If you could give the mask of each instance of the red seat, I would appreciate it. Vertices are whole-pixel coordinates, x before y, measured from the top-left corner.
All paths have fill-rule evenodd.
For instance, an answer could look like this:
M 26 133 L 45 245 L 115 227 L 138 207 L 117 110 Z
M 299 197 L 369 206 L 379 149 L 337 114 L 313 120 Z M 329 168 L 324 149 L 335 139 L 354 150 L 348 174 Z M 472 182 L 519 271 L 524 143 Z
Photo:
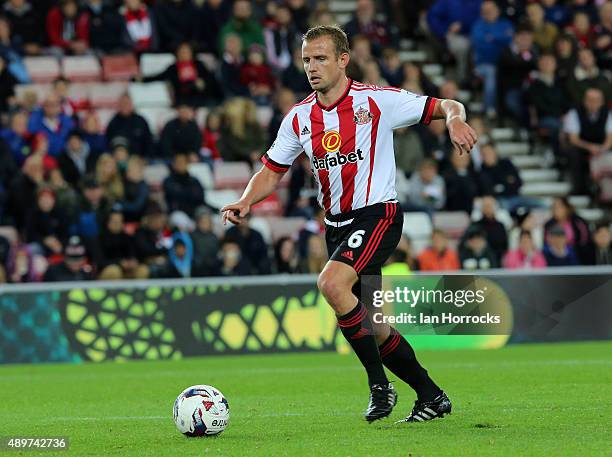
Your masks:
M 134 54 L 126 54 L 122 55 L 106 56 L 102 58 L 103 78 L 107 80 L 128 81 L 139 75 L 139 66 Z

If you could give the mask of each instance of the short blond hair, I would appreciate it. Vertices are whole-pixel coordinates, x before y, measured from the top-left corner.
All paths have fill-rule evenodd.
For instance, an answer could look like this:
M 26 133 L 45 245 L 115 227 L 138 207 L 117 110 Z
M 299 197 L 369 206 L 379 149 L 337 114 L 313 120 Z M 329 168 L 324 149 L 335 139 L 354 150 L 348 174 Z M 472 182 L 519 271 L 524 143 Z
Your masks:
M 336 55 L 338 56 L 344 53 L 349 53 L 350 50 L 348 38 L 346 34 L 339 26 L 333 25 L 320 25 L 309 29 L 303 36 L 303 41 L 310 41 L 321 37 L 328 36 L 332 39 L 335 47 Z

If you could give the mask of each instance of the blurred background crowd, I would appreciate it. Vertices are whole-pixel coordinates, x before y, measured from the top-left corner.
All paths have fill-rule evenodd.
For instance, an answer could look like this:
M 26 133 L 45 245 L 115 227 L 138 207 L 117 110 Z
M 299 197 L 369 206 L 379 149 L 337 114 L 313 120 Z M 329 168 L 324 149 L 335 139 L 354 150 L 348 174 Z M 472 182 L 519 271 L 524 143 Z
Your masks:
M 4 0 L 0 12 L 0 282 L 20 282 L 139 278 L 170 278 L 320 272 L 327 259 L 322 211 L 318 209 L 312 172 L 305 156 L 296 160 L 276 193 L 256 207 L 246 225 L 228 228 L 220 225 L 218 208 L 237 198 L 272 141 L 285 114 L 311 91 L 301 63 L 301 35 L 313 24 L 341 24 L 351 40 L 350 77 L 367 84 L 402 87 L 412 92 L 463 101 L 481 140 L 470 156 L 453 154 L 443 120 L 396 131 L 394 139 L 398 170 L 398 197 L 406 214 L 405 235 L 388 265 L 395 272 L 611 264 L 609 205 L 612 200 L 612 133 L 610 72 L 612 60 L 612 2 L 600 0 L 493 1 L 489 0 L 337 0 L 330 2 L 307 0 L 82 0 Z

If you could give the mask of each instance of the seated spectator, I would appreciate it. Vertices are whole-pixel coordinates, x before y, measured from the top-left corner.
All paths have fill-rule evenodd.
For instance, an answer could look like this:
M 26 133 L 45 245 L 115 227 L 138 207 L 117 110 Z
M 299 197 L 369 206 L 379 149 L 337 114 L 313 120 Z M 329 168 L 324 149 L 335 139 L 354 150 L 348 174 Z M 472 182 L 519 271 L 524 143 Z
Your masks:
M 545 17 L 545 11 L 542 5 L 536 2 L 528 3 L 526 10 L 528 18 L 528 21 L 534 33 L 534 42 L 542 52 L 551 52 L 559 32 L 557 26 L 553 23 L 547 21 Z
M 424 147 L 418 132 L 414 129 L 407 127 L 393 130 L 393 146 L 395 154 L 395 158 L 398 174 L 403 172 L 407 179 L 417 171 L 419 166 L 423 161 L 425 157 Z
M 0 236 L 0 284 L 3 284 L 7 282 L 7 265 L 11 247 L 10 243 L 8 239 L 1 235 Z
M 29 143 L 30 135 L 27 128 L 28 124 L 28 115 L 26 111 L 22 110 L 18 110 L 11 115 L 10 122 L 10 127 L 0 130 L 0 137 L 5 143 L 11 152 L 12 157 L 18 167 L 21 167 L 28 157 L 29 157 L 31 150 Z
M 608 223 L 599 223 L 596 227 L 593 233 L 593 238 L 595 249 L 595 265 L 612 265 L 612 251 L 610 227 Z
M 568 8 L 563 3 L 558 0 L 541 0 L 545 10 L 545 19 L 549 21 L 559 27 L 562 27 L 566 25 L 570 18 L 570 13 Z
M 177 108 L 177 117 L 169 121 L 164 127 L 160 136 L 160 153 L 163 158 L 169 159 L 176 154 L 185 154 L 189 157 L 191 161 L 198 161 L 200 146 L 202 142 L 202 135 L 196 122 L 194 109 L 189 105 L 185 103 L 181 103 Z
M 70 230 L 71 234 L 78 235 L 86 245 L 88 252 L 92 253 L 92 257 L 97 257 L 99 249 L 96 242 L 99 234 L 99 229 L 105 220 L 110 209 L 110 203 L 104 195 L 104 191 L 93 174 L 84 176 L 82 186 L 82 196 L 76 221 Z
M 197 18 L 197 13 L 194 4 L 189 0 L 163 0 L 155 3 L 154 9 L 154 13 L 156 21 L 161 51 L 172 52 L 179 44 L 192 41 L 196 38 Z
M 242 44 L 243 50 L 249 49 L 252 44 L 265 45 L 263 35 L 262 29 L 258 22 L 252 16 L 252 6 L 250 0 L 236 0 L 233 5 L 232 16 L 222 28 L 218 39 L 221 47 L 220 51 L 223 52 L 223 47 L 226 35 L 235 34 L 240 38 Z
M 436 38 L 444 45 L 453 56 L 457 65 L 457 73 L 459 81 L 465 81 L 468 77 L 468 66 L 470 47 L 469 37 L 474 23 L 478 18 L 481 0 L 436 0 L 427 12 L 427 21 L 431 31 Z
M 276 9 L 273 23 L 267 26 L 264 30 L 264 38 L 266 49 L 266 56 L 267 60 L 276 73 L 280 73 L 290 66 L 292 62 L 292 53 L 294 48 L 300 44 L 300 35 L 292 20 L 291 12 L 287 5 L 279 4 Z
M 222 115 L 220 110 L 214 110 L 209 112 L 206 118 L 204 129 L 202 131 L 202 145 L 200 151 L 200 158 L 207 162 L 212 162 L 222 159 L 218 149 L 218 144 L 221 134 Z
M 158 48 L 159 38 L 155 18 L 153 13 L 142 0 L 124 0 L 124 5 L 119 11 L 122 17 L 124 30 L 123 35 L 123 44 L 130 49 L 139 54 L 146 52 L 155 52 Z
M 578 259 L 572 247 L 568 246 L 566 231 L 561 225 L 554 225 L 547 230 L 547 238 L 548 242 L 544 249 L 544 255 L 546 259 L 547 265 L 552 267 L 559 266 L 574 266 L 579 265 Z
M 40 13 L 32 6 L 31 2 L 24 0 L 10 0 L 5 2 L 2 11 L 3 15 L 7 18 L 10 23 L 12 31 L 14 43 L 18 46 L 23 49 L 24 53 L 30 55 L 36 55 L 40 53 L 45 43 L 45 31 L 42 19 Z
M 378 19 L 376 13 L 376 3 L 372 0 L 357 0 L 355 7 L 355 11 L 350 21 L 344 25 L 344 29 L 349 39 L 357 35 L 361 35 L 367 38 L 371 42 L 373 49 L 375 55 L 380 56 L 383 48 L 389 46 L 397 46 L 398 42 L 398 32 L 395 26 L 388 21 L 383 22 Z
M 547 236 L 553 227 L 558 226 L 564 229 L 566 233 L 565 242 L 574 252 L 577 256 L 580 264 L 585 265 L 592 265 L 594 261 L 593 245 L 590 232 L 586 221 L 576 214 L 574 209 L 566 197 L 557 197 L 553 200 L 552 211 L 552 218 L 545 224 L 544 229 L 546 234 L 545 245 L 551 243 Z
M 101 52 L 106 54 L 120 52 L 126 50 L 126 46 L 123 42 L 123 20 L 117 9 L 103 0 L 85 0 L 84 11 L 89 15 L 89 45 L 94 51 Z
M 594 42 L 595 36 L 594 28 L 592 27 L 589 15 L 586 12 L 578 11 L 574 13 L 572 24 L 566 27 L 566 31 L 574 35 L 576 38 L 580 47 L 585 48 L 591 48 Z
M 55 93 L 50 93 L 43 103 L 42 107 L 31 113 L 28 125 L 28 131 L 33 134 L 41 132 L 45 134 L 49 141 L 49 154 L 54 157 L 58 157 L 65 148 L 68 136 L 73 129 L 74 123 L 71 117 L 63 113 L 60 99 Z
M 471 159 L 469 154 L 453 154 L 451 157 L 451 168 L 447 170 L 443 175 L 445 186 L 446 200 L 445 209 L 449 211 L 465 211 L 468 215 L 472 213 L 474 199 L 478 196 L 478 191 L 477 178 L 471 167 Z
M 570 147 L 568 151 L 569 159 L 569 168 L 571 172 L 573 185 L 572 193 L 577 194 L 593 193 L 590 176 L 590 164 L 592 158 L 610 153 L 612 146 L 612 117 L 605 103 L 603 94 L 598 88 L 590 88 L 585 93 L 583 103 L 576 109 L 570 110 L 565 119 L 563 130 L 568 137 Z
M 105 153 L 99 157 L 96 163 L 96 168 L 95 172 L 97 181 L 102 188 L 105 196 L 111 204 L 120 201 L 124 198 L 124 187 L 122 177 L 118 167 L 116 159 L 112 155 Z
M 163 185 L 163 189 L 168 212 L 178 211 L 182 211 L 192 218 L 197 207 L 204 204 L 204 190 L 198 180 L 190 175 L 188 171 L 189 158 L 187 154 L 181 152 L 174 155 L 172 165 L 169 176 L 165 178 Z
M 125 94 L 120 97 L 118 105 L 118 111 L 108 124 L 106 132 L 106 137 L 109 144 L 118 137 L 122 137 L 127 141 L 128 149 L 132 154 L 136 154 L 145 158 L 153 158 L 153 142 L 152 135 L 147 122 L 143 117 L 135 112 L 132 100 L 128 94 Z
M 562 34 L 557 39 L 555 45 L 555 55 L 557 62 L 557 76 L 561 84 L 566 88 L 569 80 L 573 77 L 577 61 L 577 49 L 575 40 L 573 36 L 566 34 Z
M 241 70 L 244 63 L 243 48 L 241 38 L 235 34 L 228 34 L 225 38 L 223 45 L 222 59 L 220 73 L 221 74 L 220 81 L 226 98 L 230 97 L 245 96 L 249 95 L 248 88 L 241 83 Z M 301 47 L 300 49 L 300 63 L 301 61 Z
M 498 94 L 505 110 L 510 114 L 519 125 L 523 125 L 527 117 L 525 105 L 523 99 L 523 86 L 529 75 L 536 67 L 536 50 L 533 44 L 533 32 L 530 26 L 521 24 L 515 32 L 512 43 L 506 49 L 501 52 L 498 62 L 497 70 L 498 78 Z
M 244 161 L 252 165 L 258 162 L 263 152 L 264 144 L 264 132 L 257 120 L 256 104 L 252 101 L 244 98 L 235 98 L 229 100 L 224 104 L 223 111 L 223 122 L 221 130 L 221 137 L 218 145 L 220 154 L 225 161 Z
M 523 231 L 527 231 L 531 236 L 531 240 L 536 249 L 541 250 L 544 244 L 544 234 L 543 227 L 539 225 L 533 212 L 528 208 L 518 207 L 513 213 L 513 217 L 516 225 L 510 230 L 509 237 L 509 245 L 510 249 L 518 249 L 520 235 Z
M 23 243 L 18 243 L 10 252 L 7 262 L 7 278 L 9 283 L 21 283 L 38 282 L 42 273 L 41 268 L 36 265 L 37 258 L 27 244 Z
M 245 258 L 238 243 L 231 240 L 225 239 L 222 243 L 220 251 L 220 263 L 218 275 L 223 276 L 244 276 L 254 274 L 247 259 Z
M 29 157 L 25 162 L 20 172 L 16 175 L 8 186 L 8 190 L 7 213 L 11 218 L 15 227 L 20 231 L 25 228 L 28 215 L 36 206 L 37 193 L 37 189 L 40 184 L 44 182 L 44 171 L 43 158 L 37 155 Z
M 4 56 L 0 54 L 0 112 L 7 112 L 16 105 L 15 91 L 15 87 L 19 82 L 13 75 L 10 70 Z
M 448 246 L 448 238 L 445 232 L 435 228 L 432 233 L 432 245 L 421 252 L 418 257 L 419 267 L 421 271 L 451 271 L 460 269 L 460 265 L 458 253 Z
M 232 4 L 225 0 L 208 0 L 202 4 L 198 2 L 194 2 L 197 9 L 196 16 L 198 26 L 196 28 L 196 40 L 200 46 L 201 52 L 211 53 L 215 55 L 220 56 L 218 44 L 218 39 L 221 29 L 230 17 Z
M 166 278 L 188 278 L 192 277 L 194 254 L 193 244 L 189 234 L 177 230 L 172 236 L 172 245 L 168 253 L 168 261 L 164 273 L 161 275 Z
M 308 19 L 310 16 L 310 8 L 306 1 L 307 0 L 289 0 L 287 3 L 291 11 L 293 20 L 300 33 L 305 33 L 308 29 Z
M 382 76 L 378 63 L 373 59 L 366 62 L 363 68 L 363 80 L 364 84 L 368 84 L 380 87 L 386 87 L 390 84 Z
M 195 213 L 196 228 L 191 234 L 194 250 L 194 276 L 210 276 L 214 275 L 218 268 L 219 242 L 217 236 L 213 233 L 212 212 L 208 207 L 199 207 Z
M 481 4 L 480 18 L 475 22 L 471 32 L 471 38 L 475 67 L 475 72 L 484 82 L 484 108 L 488 117 L 496 116 L 497 96 L 497 64 L 501 51 L 508 46 L 512 40 L 513 32 L 513 25 L 507 18 L 500 18 L 500 11 L 495 1 L 486 0 Z
M 503 267 L 510 269 L 530 269 L 545 268 L 547 265 L 545 257 L 535 246 L 532 237 L 531 232 L 526 230 L 521 230 L 518 243 L 518 247 L 508 251 L 504 257 L 503 262 Z
M 72 131 L 69 135 L 65 150 L 58 156 L 58 164 L 64 178 L 68 183 L 74 187 L 78 187 L 81 179 L 87 174 L 93 172 L 96 166 L 97 157 L 91 153 L 89 146 L 86 142 L 82 141 L 81 134 L 77 131 Z
M 600 23 L 595 25 L 594 31 L 595 33 L 594 49 L 597 59 L 598 64 L 600 67 L 609 71 L 612 70 L 612 2 L 606 1 L 601 6 L 599 12 Z
M 612 86 L 608 77 L 597 66 L 595 58 L 592 50 L 583 48 L 578 51 L 578 62 L 569 78 L 567 82 L 567 90 L 570 96 L 573 106 L 580 106 L 583 102 L 587 90 L 591 88 L 597 88 L 603 93 L 606 105 L 612 100 Z
M 306 252 L 301 261 L 300 271 L 312 274 L 320 274 L 328 261 L 328 257 L 325 242 L 324 235 L 312 234 L 307 237 L 306 246 Z
M 406 235 L 402 233 L 400 240 L 396 249 L 404 252 L 406 257 L 406 262 L 411 271 L 418 271 L 420 268 L 417 258 L 414 253 L 414 247 L 411 239 Z
M 402 64 L 398 50 L 394 48 L 385 48 L 382 53 L 382 61 L 380 69 L 383 78 L 388 81 L 388 84 L 394 87 L 400 87 L 404 79 Z
M 78 114 L 82 111 L 89 109 L 89 101 L 86 96 L 80 98 L 70 97 L 70 90 L 71 82 L 67 79 L 63 77 L 59 77 L 53 81 L 52 91 L 59 99 L 62 113 L 72 118 L 76 125 L 79 121 Z
M 407 263 L 407 255 L 405 251 L 398 249 L 396 249 L 391 255 L 385 264 L 381 269 L 381 273 L 383 276 L 388 275 L 410 275 L 413 273 Z
M 120 203 L 121 208 L 125 218 L 126 222 L 138 222 L 142 217 L 149 199 L 149 188 L 144 180 L 144 174 L 145 162 L 140 156 L 131 156 L 127 162 L 127 168 L 123 180 L 124 196 Z
M 56 207 L 56 198 L 54 193 L 49 187 L 43 187 L 38 190 L 36 207 L 31 210 L 27 217 L 25 231 L 25 239 L 29 244 L 34 253 L 48 257 L 55 255 L 61 255 L 64 244 L 67 238 L 67 227 L 64 214 Z
M 194 58 L 193 49 L 189 43 L 184 42 L 178 45 L 176 49 L 176 61 L 159 74 L 144 78 L 143 82 L 158 81 L 166 81 L 172 86 L 174 98 L 175 106 L 188 105 L 195 107 L 204 106 L 211 106 L 219 102 L 222 97 L 222 93 L 221 88 L 214 75 L 206 68 L 202 62 Z
M 270 147 L 280 128 L 281 123 L 284 117 L 286 116 L 296 103 L 296 99 L 294 93 L 289 89 L 281 87 L 275 94 L 273 106 L 273 114 L 268 127 L 268 143 L 267 147 Z
M 465 242 L 459 249 L 459 256 L 461 264 L 461 269 L 466 270 L 484 270 L 492 268 L 499 268 L 498 260 L 496 255 L 487 244 L 486 233 L 477 227 L 468 231 Z
M 444 181 L 437 172 L 437 164 L 432 159 L 425 159 L 419 167 L 418 173 L 413 173 L 410 179 L 409 192 L 409 196 L 408 200 L 404 206 L 410 210 L 425 211 L 429 213 L 443 208 L 445 203 L 446 196 L 445 185 Z
M 268 253 L 268 246 L 260 232 L 249 226 L 250 215 L 246 220 L 244 223 L 230 227 L 225 234 L 225 239 L 236 242 L 239 246 L 244 256 L 249 262 L 253 270 L 254 274 L 271 274 L 271 262 Z
M 3 216 L 5 208 L 7 196 L 8 188 L 11 182 L 18 173 L 19 169 L 12 156 L 12 155 L 4 141 L 0 139 L 0 225 L 4 225 L 3 222 L 4 218 Z
M 48 13 L 46 19 L 46 31 L 49 44 L 56 50 L 63 53 L 76 54 L 82 54 L 86 53 L 89 47 L 89 17 L 87 13 L 79 11 L 79 6 L 76 0 L 60 0 L 59 5 L 52 8 Z
M 422 70 L 421 67 L 411 62 L 404 62 L 402 69 L 404 77 L 401 87 L 407 91 L 422 95 L 428 94 L 433 95 L 437 94 L 437 87 L 431 83 Z
M 291 274 L 300 272 L 299 269 L 299 260 L 295 242 L 289 237 L 284 236 L 280 238 L 275 245 L 275 272 L 280 274 L 285 273 Z
M 168 248 L 164 234 L 167 216 L 156 202 L 149 202 L 141 219 L 140 225 L 134 235 L 134 240 L 136 251 L 136 256 L 140 263 L 145 264 L 149 268 L 150 276 L 154 278 L 159 277 L 163 274 L 164 268 L 167 262 Z
M 248 51 L 247 60 L 241 67 L 240 82 L 242 85 L 248 87 L 250 97 L 259 105 L 269 105 L 271 96 L 276 84 L 275 78 L 272 73 L 272 70 L 265 60 L 265 49 L 259 45 L 251 45 Z
M 420 129 L 421 140 L 427 156 L 432 158 L 437 162 L 439 171 L 444 172 L 448 167 L 450 158 L 453 153 L 453 146 L 449 136 L 447 133 L 445 123 L 443 120 L 434 120 L 425 128 Z
M 63 253 L 64 257 L 62 262 L 49 267 L 43 277 L 43 281 L 48 282 L 87 281 L 95 279 L 93 275 L 91 266 L 87 262 L 86 250 L 79 237 L 74 236 L 69 239 L 64 248 Z
M 497 203 L 494 197 L 488 195 L 481 198 L 481 206 L 482 218 L 471 225 L 466 232 L 467 234 L 472 229 L 478 228 L 485 232 L 488 244 L 495 254 L 498 264 L 499 264 L 508 247 L 508 236 L 504 225 L 498 220 L 496 215 L 497 209 Z
M 61 170 L 58 168 L 54 168 L 48 172 L 48 184 L 55 194 L 56 198 L 56 205 L 61 212 L 65 215 L 64 223 L 70 226 L 76 220 L 79 209 L 80 197 L 76 190 L 64 180 Z
M 107 217 L 104 227 L 99 235 L 100 255 L 97 260 L 97 264 L 100 272 L 99 279 L 104 280 L 133 279 L 144 279 L 148 277 L 148 270 L 147 266 L 139 263 L 136 256 L 136 250 L 133 237 L 124 232 L 124 220 L 123 215 L 119 210 L 114 208 L 110 212 Z
M 96 112 L 93 109 L 85 114 L 82 124 L 81 138 L 88 145 L 91 152 L 94 157 L 98 157 L 103 153 L 107 151 L 108 145 L 106 137 L 100 127 L 100 122 Z

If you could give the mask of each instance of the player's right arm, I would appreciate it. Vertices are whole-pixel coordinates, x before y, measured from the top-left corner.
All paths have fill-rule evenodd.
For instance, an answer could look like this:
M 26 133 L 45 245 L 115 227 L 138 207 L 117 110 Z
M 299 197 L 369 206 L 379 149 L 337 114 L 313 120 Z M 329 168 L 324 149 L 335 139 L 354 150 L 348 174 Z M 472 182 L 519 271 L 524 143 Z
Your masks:
M 263 166 L 250 180 L 240 200 L 225 206 L 221 208 L 223 223 L 226 224 L 228 220 L 237 225 L 250 211 L 251 206 L 261 201 L 270 195 L 276 188 L 278 184 L 295 159 L 303 150 L 299 139 L 298 120 L 294 108 L 284 118 L 279 129 L 276 140 L 262 158 Z

